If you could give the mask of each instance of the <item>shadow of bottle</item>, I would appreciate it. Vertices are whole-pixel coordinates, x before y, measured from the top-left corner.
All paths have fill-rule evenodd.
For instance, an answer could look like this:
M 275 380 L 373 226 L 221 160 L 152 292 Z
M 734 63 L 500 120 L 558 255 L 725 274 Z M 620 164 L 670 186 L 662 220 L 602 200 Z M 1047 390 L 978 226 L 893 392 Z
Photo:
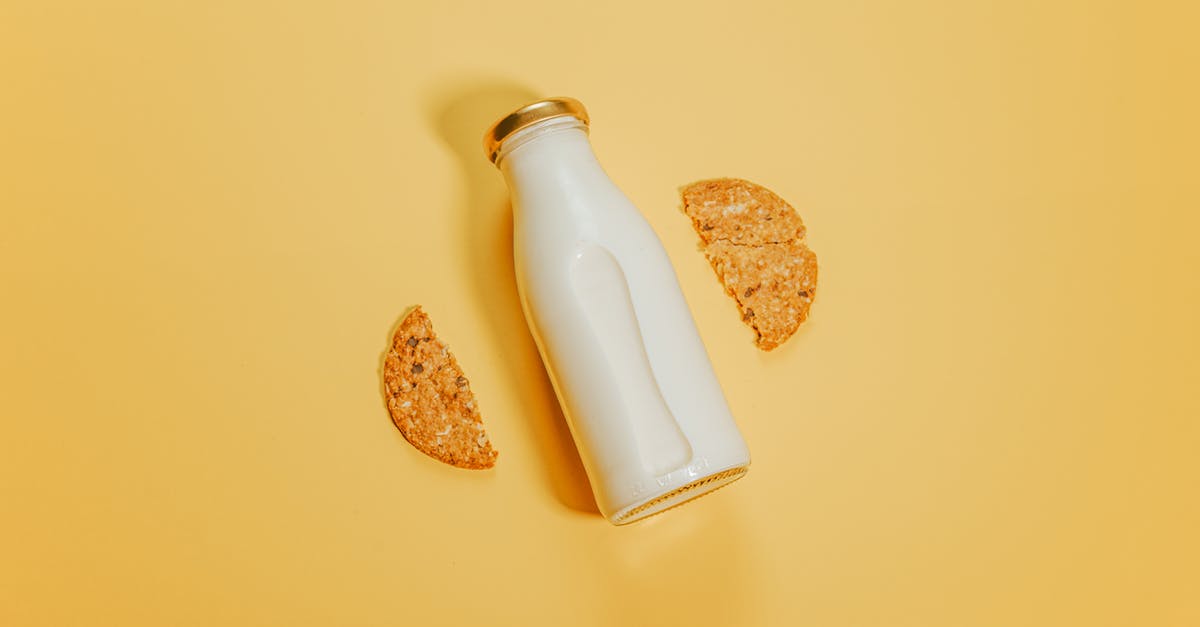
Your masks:
M 464 196 L 458 210 L 473 278 L 474 294 L 487 313 L 494 347 L 507 358 L 509 384 L 522 401 L 530 430 L 544 461 L 547 480 L 556 497 L 562 504 L 575 511 L 599 514 L 585 472 L 532 337 L 524 319 L 516 286 L 513 256 L 513 219 L 508 194 L 500 175 L 483 154 L 482 134 L 500 116 L 538 97 L 533 91 L 511 83 L 474 81 L 451 85 L 434 91 L 427 110 L 432 125 L 458 158 L 463 178 Z

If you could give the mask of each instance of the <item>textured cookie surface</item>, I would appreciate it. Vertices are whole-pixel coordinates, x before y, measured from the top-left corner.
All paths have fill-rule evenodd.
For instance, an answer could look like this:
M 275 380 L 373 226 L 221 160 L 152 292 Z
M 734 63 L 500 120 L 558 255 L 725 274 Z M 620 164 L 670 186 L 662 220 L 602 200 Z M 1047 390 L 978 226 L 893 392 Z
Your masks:
M 384 363 L 384 381 L 390 415 L 403 436 L 415 447 L 431 457 L 461 468 L 484 469 L 493 467 L 498 453 L 491 445 L 468 381 L 446 344 L 438 339 L 427 315 L 418 306 L 406 316 L 395 333 Z
M 797 212 L 781 198 L 766 188 L 741 179 L 714 179 L 695 183 L 683 188 L 684 211 L 692 220 L 694 226 L 706 245 L 720 240 L 740 245 L 751 245 L 803 241 L 806 230 Z
M 756 345 L 763 350 L 772 350 L 790 337 L 807 318 L 817 287 L 817 256 L 805 245 L 806 230 L 798 213 L 779 196 L 759 185 L 739 179 L 714 179 L 691 184 L 682 190 L 684 209 L 704 243 L 705 254 L 728 294 L 735 299 L 746 323 L 756 332 Z

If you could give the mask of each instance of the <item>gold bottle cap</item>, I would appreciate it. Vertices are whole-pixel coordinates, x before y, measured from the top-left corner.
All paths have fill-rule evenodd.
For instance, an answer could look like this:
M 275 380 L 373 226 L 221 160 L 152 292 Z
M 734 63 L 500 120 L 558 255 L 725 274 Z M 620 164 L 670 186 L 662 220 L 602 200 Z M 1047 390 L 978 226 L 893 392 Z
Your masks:
M 570 116 L 581 120 L 586 126 L 589 122 L 589 116 L 583 104 L 577 100 L 567 97 L 558 97 L 539 100 L 525 105 L 503 117 L 491 126 L 484 136 L 483 141 L 484 150 L 491 162 L 495 163 L 502 143 L 506 138 L 518 131 L 538 122 L 552 118 Z

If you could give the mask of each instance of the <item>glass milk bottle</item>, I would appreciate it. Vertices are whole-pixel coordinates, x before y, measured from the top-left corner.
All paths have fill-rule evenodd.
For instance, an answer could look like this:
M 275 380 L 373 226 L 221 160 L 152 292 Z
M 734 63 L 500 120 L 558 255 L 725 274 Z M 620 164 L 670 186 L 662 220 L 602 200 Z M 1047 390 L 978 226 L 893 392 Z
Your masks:
M 662 511 L 735 481 L 749 470 L 749 451 L 732 417 L 665 250 L 642 215 L 606 175 L 594 155 L 588 137 L 589 116 L 581 103 L 567 97 L 532 102 L 499 120 L 485 135 L 485 151 L 502 173 L 512 195 L 515 267 L 525 316 L 556 391 L 602 514 L 615 525 L 630 523 Z

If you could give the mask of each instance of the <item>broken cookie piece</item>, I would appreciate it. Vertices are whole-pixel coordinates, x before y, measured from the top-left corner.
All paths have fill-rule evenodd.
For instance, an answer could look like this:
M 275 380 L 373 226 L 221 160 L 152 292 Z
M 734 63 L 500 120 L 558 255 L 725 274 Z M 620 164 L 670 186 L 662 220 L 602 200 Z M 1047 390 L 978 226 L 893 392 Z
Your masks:
M 742 246 L 720 241 L 706 246 L 706 255 L 729 295 L 735 298 L 742 312 L 743 320 L 756 331 L 758 348 L 769 351 L 788 339 L 806 319 L 815 291 L 817 268 L 816 255 L 802 244 L 789 243 L 754 246 Z
M 718 241 L 726 241 L 739 245 L 756 245 L 804 240 L 806 230 L 797 212 L 781 198 L 766 188 L 744 180 L 727 178 L 701 181 L 685 187 L 682 191 L 685 212 L 692 220 L 695 228 L 706 245 Z
M 404 319 L 395 333 L 384 363 L 384 380 L 388 408 L 393 421 L 404 437 L 415 447 L 431 457 L 460 468 L 485 469 L 493 467 L 498 453 L 491 445 L 468 381 L 446 344 L 436 337 L 430 320 L 420 307 L 415 307 Z
M 748 181 L 727 178 L 702 181 L 683 188 L 683 210 L 691 219 L 704 244 L 705 254 L 729 295 L 733 297 L 742 313 L 742 318 L 756 333 L 756 346 L 765 351 L 770 351 L 788 339 L 806 319 L 816 293 L 817 275 L 817 256 L 805 245 L 806 230 L 799 215 L 788 203 L 768 189 Z

